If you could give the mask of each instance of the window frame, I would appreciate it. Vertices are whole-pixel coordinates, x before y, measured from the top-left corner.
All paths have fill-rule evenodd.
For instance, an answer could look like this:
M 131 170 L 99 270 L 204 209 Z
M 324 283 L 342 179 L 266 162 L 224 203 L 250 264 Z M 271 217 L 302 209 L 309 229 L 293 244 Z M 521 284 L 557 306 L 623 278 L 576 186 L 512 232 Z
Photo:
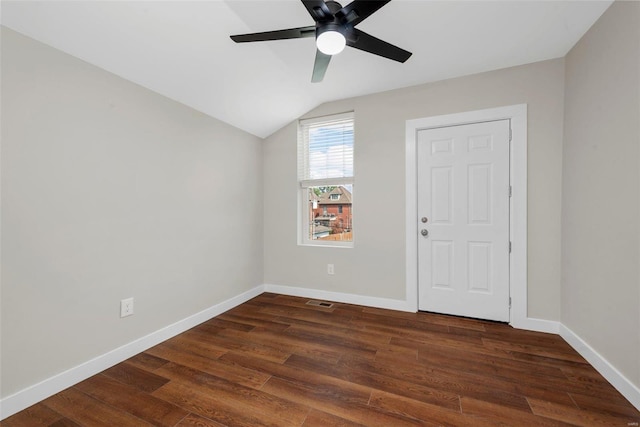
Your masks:
M 298 120 L 297 146 L 298 174 L 298 246 L 353 248 L 355 241 L 353 233 L 354 225 L 353 213 L 354 199 L 354 186 L 355 167 L 351 177 L 328 178 L 316 179 L 305 179 L 301 170 L 308 167 L 308 152 L 301 152 L 306 150 L 303 142 L 304 134 L 304 129 L 310 125 L 322 123 L 328 123 L 341 120 L 351 120 L 354 129 L 353 144 L 353 149 L 355 154 L 355 115 L 353 111 L 341 113 Z M 328 187 L 330 186 L 337 186 L 350 187 L 351 197 L 351 227 L 352 237 L 351 241 L 338 241 L 314 240 L 310 234 L 310 228 L 311 214 L 309 198 L 309 190 L 315 187 Z

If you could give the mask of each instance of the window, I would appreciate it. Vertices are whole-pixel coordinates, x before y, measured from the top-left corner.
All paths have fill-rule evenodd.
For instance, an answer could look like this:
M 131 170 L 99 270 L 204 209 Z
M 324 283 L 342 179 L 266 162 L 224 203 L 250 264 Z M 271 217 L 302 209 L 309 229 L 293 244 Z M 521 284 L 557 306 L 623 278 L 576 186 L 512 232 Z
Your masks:
M 298 134 L 298 176 L 300 204 L 299 243 L 304 245 L 353 246 L 352 209 L 354 180 L 353 166 L 354 140 L 354 117 L 352 112 L 336 115 L 310 119 L 300 120 Z

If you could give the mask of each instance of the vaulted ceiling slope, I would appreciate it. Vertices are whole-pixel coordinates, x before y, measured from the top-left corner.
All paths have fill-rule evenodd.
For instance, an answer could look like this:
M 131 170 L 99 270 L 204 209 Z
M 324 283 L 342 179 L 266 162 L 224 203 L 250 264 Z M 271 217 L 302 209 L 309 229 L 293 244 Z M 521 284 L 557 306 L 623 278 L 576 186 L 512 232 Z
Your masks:
M 564 56 L 610 5 L 612 1 L 450 1 L 394 0 L 358 25 L 359 29 L 412 52 L 413 56 L 403 64 L 349 48 L 333 58 L 323 83 L 310 83 L 316 47 L 312 38 L 240 44 L 231 41 L 229 35 L 312 25 L 313 21 L 299 0 L 156 1 L 2 1 L 1 20 L 3 25 L 209 115 L 263 138 L 324 102 L 555 58 Z

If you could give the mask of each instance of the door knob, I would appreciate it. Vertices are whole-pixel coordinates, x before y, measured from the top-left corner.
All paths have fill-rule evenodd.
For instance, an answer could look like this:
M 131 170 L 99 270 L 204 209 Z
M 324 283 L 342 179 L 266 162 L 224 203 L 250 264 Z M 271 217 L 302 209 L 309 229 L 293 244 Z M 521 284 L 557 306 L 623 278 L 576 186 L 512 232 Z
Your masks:
M 422 229 L 421 231 L 421 235 L 426 237 L 426 235 L 427 237 L 429 233 L 427 229 Z

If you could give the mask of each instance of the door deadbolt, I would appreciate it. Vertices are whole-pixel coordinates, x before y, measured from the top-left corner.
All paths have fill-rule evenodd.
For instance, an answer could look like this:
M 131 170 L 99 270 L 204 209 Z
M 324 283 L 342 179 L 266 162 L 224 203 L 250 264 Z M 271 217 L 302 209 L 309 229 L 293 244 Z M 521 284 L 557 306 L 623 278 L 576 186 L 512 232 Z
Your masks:
M 428 219 L 427 217 L 422 217 L 421 220 L 422 223 L 427 223 Z
M 427 237 L 429 233 L 427 229 L 422 229 L 421 231 L 421 235 L 426 237 L 426 235 Z

